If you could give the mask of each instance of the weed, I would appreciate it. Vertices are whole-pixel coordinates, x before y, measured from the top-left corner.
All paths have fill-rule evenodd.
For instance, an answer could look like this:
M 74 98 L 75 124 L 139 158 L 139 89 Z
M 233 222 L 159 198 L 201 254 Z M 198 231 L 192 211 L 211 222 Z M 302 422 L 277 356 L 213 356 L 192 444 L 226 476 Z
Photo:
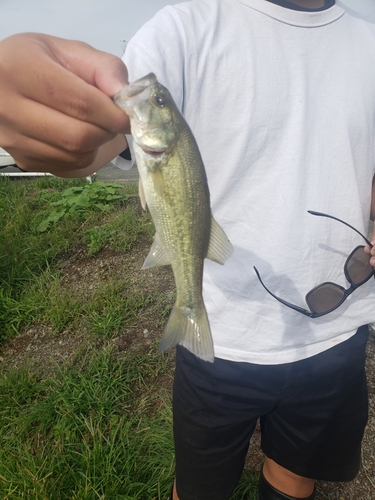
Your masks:
M 50 202 L 50 206 L 58 208 L 56 210 L 52 210 L 46 219 L 39 223 L 38 227 L 38 231 L 43 232 L 47 230 L 51 225 L 57 222 L 64 217 L 75 212 L 83 211 L 90 208 L 95 208 L 103 211 L 107 210 L 109 204 L 122 198 L 125 199 L 120 195 L 116 194 L 116 188 L 121 188 L 121 185 L 116 183 L 106 183 L 98 181 L 91 184 L 87 184 L 82 186 L 70 187 L 63 191 L 59 200 Z
M 3 289 L 0 288 L 0 342 L 10 338 L 18 332 L 21 324 L 33 318 L 34 308 L 29 304 L 25 304 L 22 300 L 18 300 L 11 297 L 9 290 Z
M 138 215 L 132 207 L 127 207 L 120 213 L 116 214 L 114 220 L 108 223 L 88 229 L 84 232 L 84 239 L 88 247 L 88 251 L 89 256 L 94 256 L 107 245 L 113 250 L 117 252 L 126 252 L 130 250 L 141 234 L 147 235 L 150 240 L 154 231 L 152 222 L 148 214 Z
M 102 226 L 95 226 L 92 228 L 85 231 L 84 235 L 85 241 L 88 247 L 88 255 L 91 257 L 100 252 L 104 247 L 111 239 L 113 235 L 113 231 L 111 225 L 107 224 Z
M 27 311 L 32 311 L 31 317 L 24 316 L 24 322 L 30 323 L 32 321 L 38 323 L 50 324 L 54 332 L 60 332 L 66 327 L 74 322 L 81 313 L 82 309 L 82 305 L 78 297 L 73 294 L 67 287 L 62 286 L 59 274 L 48 267 L 43 273 L 35 278 L 30 288 L 26 290 L 22 296 L 22 304 L 26 305 Z
M 84 318 L 86 328 L 96 336 L 111 337 L 117 335 L 121 327 L 132 322 L 138 317 L 139 311 L 155 300 L 153 294 L 146 294 L 133 290 L 129 281 L 119 277 L 113 278 L 108 279 L 89 296 L 81 297 L 80 302 L 80 313 Z
M 159 317 L 156 323 L 156 326 L 162 326 L 167 320 L 173 308 L 173 303 L 174 305 L 176 295 L 175 291 L 171 292 L 167 292 L 166 294 L 159 294 L 157 299 L 160 310 Z

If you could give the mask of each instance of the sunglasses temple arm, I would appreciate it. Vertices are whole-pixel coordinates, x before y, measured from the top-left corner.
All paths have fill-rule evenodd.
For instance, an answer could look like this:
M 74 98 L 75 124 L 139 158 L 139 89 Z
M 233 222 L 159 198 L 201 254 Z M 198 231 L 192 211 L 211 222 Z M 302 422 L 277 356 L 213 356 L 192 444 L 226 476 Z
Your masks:
M 324 213 L 308 210 L 308 213 L 312 214 L 312 215 L 325 217 L 333 219 L 339 222 L 340 222 L 353 230 L 363 238 L 370 247 L 371 249 L 373 246 L 369 240 L 359 231 L 348 223 L 338 218 Z
M 288 307 L 307 316 L 312 317 L 313 317 L 313 314 L 309 311 L 298 306 L 292 304 L 280 298 L 273 293 L 267 288 L 263 282 L 257 269 L 254 265 L 253 267 L 260 282 L 266 291 L 273 297 L 278 301 Z

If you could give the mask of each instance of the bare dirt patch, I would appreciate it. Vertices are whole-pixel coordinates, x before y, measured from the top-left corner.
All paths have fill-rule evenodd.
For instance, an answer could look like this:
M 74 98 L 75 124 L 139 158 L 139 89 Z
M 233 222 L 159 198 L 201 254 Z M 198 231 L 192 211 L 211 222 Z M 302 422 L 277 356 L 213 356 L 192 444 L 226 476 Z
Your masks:
M 65 330 L 57 334 L 50 325 L 37 324 L 24 329 L 19 335 L 0 347 L 0 366 L 4 371 L 14 368 L 18 369 L 25 367 L 38 372 L 40 376 L 48 376 L 55 370 L 72 363 L 85 352 L 109 343 L 122 354 L 130 349 L 146 349 L 153 343 L 157 342 L 163 332 L 163 318 L 167 320 L 169 308 L 173 301 L 175 293 L 173 274 L 169 267 L 157 268 L 145 271 L 140 270 L 149 250 L 150 243 L 145 238 L 141 238 L 129 253 L 119 253 L 106 249 L 94 257 L 88 257 L 86 248 L 78 247 L 64 256 L 57 265 L 62 285 L 76 294 L 90 295 L 106 282 L 110 281 L 114 276 L 126 279 L 133 292 L 145 294 L 157 293 L 157 302 L 144 307 L 135 319 L 123 327 L 114 338 L 102 338 L 93 336 L 84 323 L 77 317 L 77 327 Z M 165 307 L 165 318 L 159 312 Z

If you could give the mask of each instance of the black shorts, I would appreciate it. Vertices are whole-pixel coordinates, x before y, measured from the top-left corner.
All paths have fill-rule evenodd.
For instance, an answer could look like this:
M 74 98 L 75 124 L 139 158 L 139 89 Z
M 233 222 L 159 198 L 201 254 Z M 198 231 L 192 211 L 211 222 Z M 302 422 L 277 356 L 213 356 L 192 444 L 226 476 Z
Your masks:
M 233 362 L 216 358 L 213 364 L 202 361 L 180 346 L 177 349 L 173 402 L 177 492 L 181 500 L 228 500 L 241 476 L 249 443 L 258 418 L 260 418 L 262 437 L 261 443 L 264 453 L 280 465 L 301 476 L 328 481 L 348 481 L 353 479 L 359 470 L 362 438 L 367 419 L 368 404 L 365 368 L 365 350 L 368 337 L 368 327 L 360 328 L 352 338 L 320 354 L 301 361 L 279 365 L 260 365 Z

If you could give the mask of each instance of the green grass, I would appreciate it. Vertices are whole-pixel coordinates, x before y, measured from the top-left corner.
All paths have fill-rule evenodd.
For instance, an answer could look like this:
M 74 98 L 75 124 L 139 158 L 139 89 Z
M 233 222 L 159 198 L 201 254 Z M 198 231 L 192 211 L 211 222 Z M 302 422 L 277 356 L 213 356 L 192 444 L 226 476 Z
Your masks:
M 165 360 L 151 351 L 145 354 L 134 355 L 129 353 L 119 360 L 108 348 L 88 357 L 79 371 L 74 367 L 64 370 L 54 379 L 39 380 L 28 371 L 11 372 L 0 379 L 0 498 L 5 499 L 41 499 L 50 500 L 75 499 L 79 500 L 118 499 L 166 500 L 173 480 L 174 470 L 171 408 L 168 394 L 157 389 L 159 374 L 165 370 Z M 254 499 L 256 475 L 248 473 L 243 476 L 232 500 Z
M 70 180 L 45 177 L 35 181 L 21 182 L 13 181 L 5 177 L 0 177 L 0 283 L 2 287 L 16 289 L 22 287 L 45 267 L 47 262 L 52 261 L 55 257 L 81 241 L 83 232 L 99 223 L 103 225 L 103 215 L 112 213 L 128 199 L 129 194 L 134 194 L 134 186 L 118 186 L 116 195 L 109 194 L 107 202 L 103 193 L 106 189 L 103 183 L 83 184 L 87 181 L 75 179 Z M 56 204 L 62 202 L 59 208 L 64 214 L 54 222 L 50 221 L 41 233 L 40 225 L 49 218 Z M 85 205 L 71 204 L 71 200 L 80 199 L 73 191 L 75 185 L 79 185 L 75 189 L 87 190 Z M 134 217 L 127 226 L 121 228 L 134 234 Z M 138 232 L 144 231 L 146 223 L 137 225 Z M 108 190 L 111 194 L 116 188 L 110 183 Z M 122 222 L 126 224 L 126 218 L 120 210 Z M 118 223 L 115 228 L 120 233 Z M 114 231 L 111 238 L 116 239 Z M 91 198 L 88 194 L 93 191 Z M 134 242 L 134 237 L 130 240 Z
M 137 356 L 129 354 L 119 360 L 108 348 L 90 355 L 79 371 L 75 366 L 64 370 L 55 379 L 39 380 L 28 371 L 14 372 L 2 377 L 0 384 L 0 498 L 55 499 L 153 499 L 165 499 L 173 478 L 173 445 L 171 427 L 171 413 L 168 395 L 158 392 L 158 410 L 157 415 L 149 410 L 155 406 L 155 387 L 158 371 L 165 361 L 151 352 Z
M 71 266 L 70 256 L 81 256 L 92 272 L 98 271 L 107 254 L 122 256 L 124 265 L 133 258 L 141 239 L 149 248 L 154 228 L 148 214 L 142 213 L 136 198 L 137 186 L 90 185 L 80 180 L 65 180 L 47 177 L 31 181 L 14 181 L 0 176 L 0 341 L 4 346 L 14 336 L 31 328 L 41 327 L 57 338 L 65 330 L 79 334 L 86 331 L 88 341 L 76 349 L 67 365 L 61 364 L 46 372 L 25 365 L 18 370 L 8 369 L 0 375 L 0 499 L 5 500 L 167 500 L 174 475 L 174 466 L 170 386 L 173 370 L 172 355 L 157 355 L 157 343 L 136 343 L 125 350 L 116 348 L 115 338 L 128 328 L 134 333 L 151 314 L 156 329 L 167 320 L 174 298 L 173 290 L 147 287 L 147 277 L 143 278 L 142 285 L 124 269 L 122 273 L 107 271 L 84 275 L 81 288 L 73 286 L 75 270 L 71 269 L 70 280 L 66 281 L 66 261 Z M 255 499 L 256 474 L 246 471 L 232 499 Z
M 96 225 L 89 229 L 85 230 L 84 234 L 84 238 L 89 250 L 89 256 L 94 256 L 107 245 L 110 248 L 115 251 L 126 251 L 130 250 L 138 238 L 140 234 L 144 233 L 152 236 L 153 228 L 150 222 L 148 215 L 144 214 L 141 217 L 135 213 L 131 207 L 127 207 L 111 222 L 100 225 Z M 123 228 L 127 228 L 126 232 Z
M 51 208 L 50 203 L 61 196 L 62 187 L 69 186 L 72 181 L 63 181 L 54 179 L 32 182 L 15 182 L 1 176 L 0 181 L 0 243 L 1 247 L 0 262 L 0 285 L 9 291 L 17 292 L 46 266 L 46 262 L 50 261 L 77 241 L 77 233 L 73 230 L 78 228 L 87 213 L 82 211 L 68 217 L 57 224 L 53 231 L 48 231 L 42 238 L 37 226 L 50 212 Z
M 83 299 L 75 296 L 60 283 L 58 270 L 53 265 L 60 256 L 80 245 L 85 245 L 88 249 L 88 255 L 93 256 L 106 246 L 117 252 L 128 252 L 142 234 L 151 238 L 152 230 L 152 222 L 147 214 L 140 215 L 131 203 L 126 204 L 129 194 L 134 195 L 135 187 L 98 183 L 89 184 L 81 180 L 67 180 L 45 177 L 35 181 L 19 182 L 0 176 L 0 342 L 10 338 L 19 332 L 21 327 L 34 322 L 50 322 L 56 331 L 60 331 L 83 313 L 88 306 Z M 64 212 L 62 216 L 53 221 L 49 218 L 56 205 Z M 46 220 L 48 223 L 41 232 L 40 227 Z M 95 302 L 95 298 L 89 298 Z

